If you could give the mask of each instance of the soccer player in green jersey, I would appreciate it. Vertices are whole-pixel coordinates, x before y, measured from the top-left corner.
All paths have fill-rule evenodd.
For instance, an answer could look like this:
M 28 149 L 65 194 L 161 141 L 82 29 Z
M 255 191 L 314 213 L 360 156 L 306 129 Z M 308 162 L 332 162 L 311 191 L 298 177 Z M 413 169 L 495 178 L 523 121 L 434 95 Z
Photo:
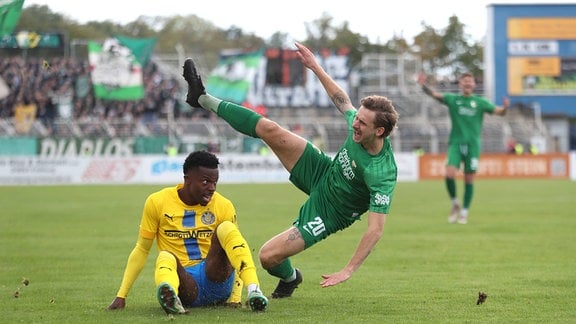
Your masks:
M 183 77 L 189 83 L 187 101 L 192 107 L 202 107 L 212 111 L 229 123 L 236 130 L 246 135 L 262 139 L 276 155 L 290 174 L 290 181 L 309 196 L 300 209 L 298 216 L 289 228 L 270 239 L 262 247 L 259 253 L 260 263 L 270 274 L 280 279 L 272 297 L 277 298 L 289 297 L 302 281 L 302 273 L 291 265 L 290 258 L 338 231 L 348 227 L 358 220 L 367 212 L 367 227 L 354 253 L 345 266 L 336 272 L 322 275 L 321 287 L 329 287 L 348 280 L 366 259 L 381 237 L 397 180 L 397 169 L 389 137 L 398 122 L 398 115 L 391 101 L 385 97 L 373 95 L 363 98 L 358 109 L 353 106 L 349 97 L 318 63 L 310 50 L 301 44 L 296 44 L 301 62 L 317 76 L 338 110 L 343 114 L 348 126 L 348 136 L 334 157 L 329 157 L 305 139 L 251 110 L 236 104 L 224 101 L 207 94 L 192 59 L 185 60 Z
M 214 154 L 206 151 L 197 151 L 188 155 L 183 166 L 184 182 L 173 187 L 165 188 L 149 195 L 145 202 L 141 219 L 137 243 L 128 258 L 121 285 L 114 300 L 109 306 L 109 310 L 121 309 L 125 308 L 125 300 L 133 284 L 144 267 L 155 238 L 159 250 L 155 267 L 155 279 L 158 301 L 167 314 L 181 314 L 189 312 L 183 307 L 193 307 L 223 304 L 227 302 L 237 305 L 241 304 L 242 287 L 246 285 L 248 292 L 248 303 L 253 311 L 265 311 L 269 300 L 260 291 L 255 264 L 248 244 L 238 229 L 236 213 L 233 203 L 215 190 L 219 178 L 218 159 Z
M 418 80 L 426 94 L 447 106 L 452 124 L 449 139 L 445 172 L 445 184 L 453 207 L 448 218 L 448 223 L 468 224 L 468 212 L 473 196 L 475 175 L 478 169 L 481 147 L 481 135 L 484 113 L 504 116 L 509 106 L 509 99 L 505 97 L 501 107 L 480 96 L 473 94 L 476 85 L 474 77 L 471 73 L 463 73 L 459 78 L 459 84 L 460 94 L 436 91 L 426 85 L 427 76 L 423 74 L 419 75 Z M 464 192 L 462 206 L 458 202 L 455 176 L 463 163 L 464 169 Z

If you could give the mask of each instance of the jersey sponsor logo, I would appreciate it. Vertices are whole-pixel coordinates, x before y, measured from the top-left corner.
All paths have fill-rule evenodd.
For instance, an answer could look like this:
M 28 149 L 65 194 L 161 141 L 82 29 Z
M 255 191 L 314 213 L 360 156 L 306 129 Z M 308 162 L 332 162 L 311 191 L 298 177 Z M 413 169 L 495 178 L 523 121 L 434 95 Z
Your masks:
M 202 214 L 201 219 L 202 223 L 206 225 L 210 225 L 214 223 L 215 221 L 215 216 L 211 211 L 207 211 Z
M 462 101 L 455 102 L 459 105 L 458 110 L 458 114 L 464 116 L 475 116 L 477 112 L 477 105 L 476 101 L 472 100 L 469 103 L 469 107 L 463 105 L 466 104 Z
M 355 166 L 355 162 L 351 161 L 350 157 L 348 155 L 348 151 L 345 149 L 343 149 L 338 156 L 338 162 L 339 162 L 342 169 L 343 175 L 346 179 L 351 180 L 355 178 L 355 175 L 352 166 L 354 162 L 354 166 Z
M 476 109 L 467 107 L 459 107 L 458 111 L 459 115 L 466 116 L 475 116 L 476 114 Z
M 375 204 L 380 205 L 389 205 L 390 203 L 390 198 L 388 195 L 377 193 L 375 196 Z
M 187 231 L 169 230 L 165 230 L 165 235 L 171 238 L 188 239 L 208 238 L 212 236 L 213 232 L 212 230 L 201 230 Z

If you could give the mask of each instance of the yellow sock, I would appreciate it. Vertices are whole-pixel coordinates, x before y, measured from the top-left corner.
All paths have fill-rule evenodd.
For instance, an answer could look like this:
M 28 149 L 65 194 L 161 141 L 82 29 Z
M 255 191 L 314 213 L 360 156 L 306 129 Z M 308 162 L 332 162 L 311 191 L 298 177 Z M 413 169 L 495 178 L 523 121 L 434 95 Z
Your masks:
M 217 236 L 231 263 L 238 273 L 240 278 L 247 288 L 251 283 L 259 286 L 259 281 L 257 275 L 256 269 L 248 243 L 241 234 L 238 228 L 232 222 L 226 221 L 219 225 L 217 229 Z
M 237 272 L 235 270 L 234 282 L 233 286 L 232 291 L 227 302 L 230 303 L 237 304 L 241 304 L 242 293 L 243 283 L 241 279 L 239 277 Z
M 156 260 L 155 277 L 155 283 L 157 287 L 161 283 L 165 282 L 171 285 L 174 290 L 178 293 L 179 285 L 179 280 L 177 272 L 177 263 L 176 259 L 174 255 L 166 251 L 160 251 L 158 256 Z

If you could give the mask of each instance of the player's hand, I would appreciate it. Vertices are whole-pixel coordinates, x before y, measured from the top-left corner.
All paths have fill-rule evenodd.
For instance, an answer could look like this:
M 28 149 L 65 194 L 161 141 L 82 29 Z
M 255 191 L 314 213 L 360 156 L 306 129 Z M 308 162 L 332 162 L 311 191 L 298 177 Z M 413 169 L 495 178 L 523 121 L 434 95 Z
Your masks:
M 504 97 L 503 100 L 503 106 L 506 110 L 507 109 L 510 107 L 510 101 L 508 97 Z
M 418 84 L 423 85 L 425 84 L 427 79 L 427 75 L 423 72 L 422 72 L 418 74 L 418 76 L 417 80 Z
M 322 275 L 323 280 L 320 283 L 322 287 L 328 287 L 336 285 L 347 280 L 351 277 L 350 273 L 346 271 L 342 271 L 335 273 L 326 275 Z
M 120 297 L 116 297 L 113 302 L 109 305 L 107 309 L 110 310 L 124 309 L 125 305 L 125 298 Z
M 299 56 L 300 60 L 305 67 L 310 68 L 317 64 L 313 53 L 305 46 L 295 41 L 295 45 L 298 49 L 297 54 Z

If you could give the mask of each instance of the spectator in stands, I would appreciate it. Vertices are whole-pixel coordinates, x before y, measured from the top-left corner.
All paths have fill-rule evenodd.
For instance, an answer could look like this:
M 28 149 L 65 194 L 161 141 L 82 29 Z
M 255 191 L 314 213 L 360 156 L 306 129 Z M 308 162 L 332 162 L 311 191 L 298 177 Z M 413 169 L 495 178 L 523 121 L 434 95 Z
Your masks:
M 194 107 L 202 107 L 213 112 L 240 133 L 262 140 L 268 145 L 290 174 L 290 179 L 295 185 L 309 196 L 301 208 L 296 220 L 284 231 L 272 238 L 263 245 L 259 254 L 261 264 L 269 273 L 280 279 L 271 297 L 276 298 L 290 297 L 303 280 L 300 270 L 293 267 L 291 257 L 308 249 L 336 232 L 350 227 L 366 213 L 367 225 L 356 249 L 346 265 L 336 272 L 322 275 L 320 287 L 330 287 L 348 280 L 363 263 L 381 238 L 394 191 L 397 177 L 397 168 L 389 137 L 396 127 L 399 115 L 389 98 L 374 95 L 363 98 L 358 109 L 354 107 L 349 96 L 335 80 L 331 78 L 308 48 L 299 43 L 295 43 L 301 63 L 315 74 L 347 124 L 348 135 L 333 159 L 310 142 L 273 121 L 245 107 L 216 98 L 206 93 L 204 86 L 192 60 L 188 58 L 184 64 L 184 77 L 188 84 L 187 103 Z
M 24 135 L 28 134 L 32 126 L 33 121 L 34 123 L 37 108 L 36 104 L 33 102 L 31 94 L 27 92 L 17 98 L 17 104 L 15 108 L 15 115 L 14 119 L 15 129 L 18 134 Z
M 53 96 L 53 100 L 56 104 L 59 117 L 66 119 L 74 119 L 73 111 L 74 89 L 72 88 L 72 84 L 70 80 L 63 81 L 65 82 L 60 83 Z
M 452 203 L 452 208 L 447 222 L 464 224 L 468 223 L 468 213 L 473 197 L 475 175 L 477 170 L 481 151 L 481 133 L 484 115 L 486 113 L 504 116 L 510 104 L 508 98 L 503 98 L 503 105 L 499 106 L 480 96 L 473 94 L 476 86 L 474 76 L 470 73 L 464 73 L 459 77 L 458 84 L 461 93 L 439 92 L 426 85 L 427 78 L 426 74 L 419 74 L 418 81 L 424 92 L 444 105 L 448 108 L 452 126 L 449 138 L 449 144 L 447 154 L 447 162 L 445 170 L 445 180 L 447 191 Z M 462 205 L 458 202 L 455 178 L 462 164 L 464 168 L 464 194 Z
M 168 142 L 166 149 L 165 148 L 166 154 L 170 157 L 174 157 L 178 155 L 178 148 L 174 143 L 170 142 L 169 144 Z
M 56 130 L 55 120 L 57 116 L 57 109 L 52 99 L 50 87 L 45 81 L 36 92 L 35 90 L 35 97 L 34 99 L 36 103 L 38 108 L 36 117 L 40 120 L 47 131 L 47 134 L 53 134 Z
M 158 103 L 156 101 L 154 97 L 148 97 L 144 99 L 144 102 L 141 122 L 147 127 L 152 134 L 154 134 L 158 128 L 158 123 L 157 123 L 159 111 Z
M 46 59 L 19 56 L 0 59 L 0 76 L 5 82 L 9 90 L 9 94 L 0 100 L 0 118 L 9 118 L 14 117 L 17 98 L 24 93 L 31 93 L 38 108 L 36 118 L 42 122 L 47 130 L 48 134 L 57 135 L 56 120 L 63 117 L 86 120 L 115 118 L 126 119 L 141 117 L 145 109 L 138 111 L 139 103 L 149 103 L 148 109 L 155 112 L 147 116 L 147 123 L 153 125 L 160 112 L 165 113 L 169 109 L 176 109 L 176 104 L 180 95 L 178 83 L 174 78 L 165 76 L 160 73 L 153 61 L 149 61 L 143 70 L 146 99 L 132 102 L 128 105 L 125 101 L 118 101 L 108 100 L 102 102 L 94 97 L 87 60 L 64 57 L 57 57 Z M 60 109 L 64 114 L 58 114 Z
M 507 153 L 514 154 L 515 154 L 515 147 L 517 143 L 516 141 L 513 137 L 509 137 L 506 144 L 506 149 Z
M 425 152 L 422 146 L 420 145 L 416 145 L 413 149 L 413 153 L 418 156 L 420 156 L 424 155 Z
M 514 151 L 516 155 L 523 155 L 524 153 L 524 146 L 523 144 L 518 142 L 514 146 Z

